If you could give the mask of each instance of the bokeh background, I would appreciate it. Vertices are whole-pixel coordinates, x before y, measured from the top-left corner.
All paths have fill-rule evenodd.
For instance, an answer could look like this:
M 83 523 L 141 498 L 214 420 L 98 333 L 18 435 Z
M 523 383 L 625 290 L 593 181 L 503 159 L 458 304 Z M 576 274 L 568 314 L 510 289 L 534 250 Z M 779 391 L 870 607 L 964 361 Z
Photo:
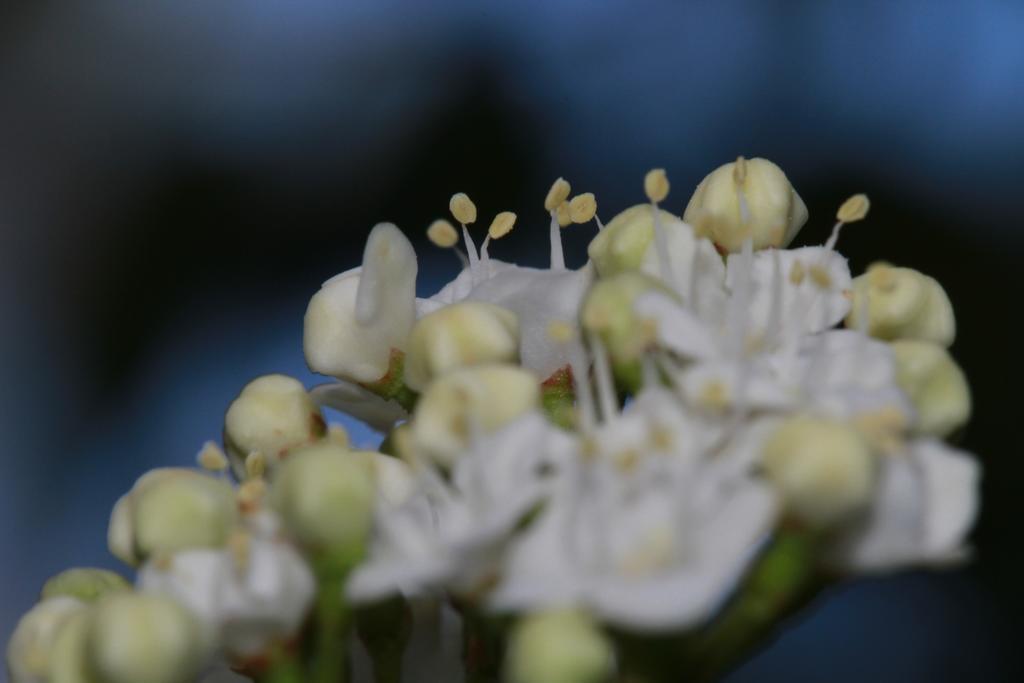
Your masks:
M 1022 492 L 1019 311 L 1024 169 L 1024 4 L 1017 2 L 588 2 L 177 0 L 144 2 L 34 0 L 0 4 L 0 534 L 0 638 L 6 638 L 46 577 L 69 565 L 116 566 L 105 550 L 106 521 L 113 503 L 147 467 L 191 463 L 202 441 L 218 436 L 224 408 L 248 378 L 276 370 L 316 383 L 301 359 L 301 321 L 307 299 L 325 278 L 357 264 L 365 235 L 378 220 L 393 220 L 418 242 L 422 290 L 428 294 L 457 270 L 451 254 L 437 253 L 420 236 L 454 191 L 468 191 L 486 217 L 506 208 L 520 214 L 519 228 L 493 251 L 498 257 L 542 264 L 546 259 L 545 190 L 559 174 L 597 195 L 603 219 L 642 199 L 642 173 L 663 165 L 674 185 L 668 205 L 679 212 L 703 174 L 740 154 L 767 157 L 782 165 L 810 208 L 812 218 L 797 243 L 823 242 L 838 202 L 857 190 L 873 197 L 871 218 L 846 230 L 840 246 L 857 272 L 879 257 L 923 270 L 943 282 L 957 309 L 961 332 L 953 351 L 972 381 L 977 412 L 963 442 L 985 462 L 984 507 L 975 535 L 976 562 L 965 570 L 863 581 L 836 591 L 729 681 L 1020 681 Z M 580 265 L 592 229 L 575 227 L 566 235 L 569 262 Z

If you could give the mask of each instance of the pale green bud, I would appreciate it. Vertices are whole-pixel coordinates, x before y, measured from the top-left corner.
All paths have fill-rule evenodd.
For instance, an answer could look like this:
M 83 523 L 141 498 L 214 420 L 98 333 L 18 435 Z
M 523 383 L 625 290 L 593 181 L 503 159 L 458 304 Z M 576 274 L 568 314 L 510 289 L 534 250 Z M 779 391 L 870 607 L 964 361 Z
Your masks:
M 45 599 L 37 604 L 20 619 L 8 643 L 6 652 L 7 666 L 11 683 L 48 683 L 54 660 L 54 645 L 62 628 L 73 616 L 84 611 L 87 607 L 83 602 L 68 596 L 57 596 Z
M 194 470 L 179 468 L 163 468 L 150 471 L 138 480 L 134 487 L 115 504 L 108 531 L 108 547 L 115 556 L 134 567 L 155 553 L 176 551 L 187 548 L 223 546 L 237 519 L 235 492 L 226 481 Z
M 885 340 L 914 339 L 933 342 L 945 347 L 953 343 L 956 331 L 955 315 L 948 296 L 936 280 L 912 269 L 892 266 L 883 262 L 871 266 L 866 273 L 853 280 L 853 301 L 845 323 L 847 327 L 858 329 L 865 327 L 870 336 Z
M 948 436 L 967 422 L 971 413 L 971 397 L 969 387 L 963 372 L 945 349 L 937 344 L 913 340 L 898 340 L 891 344 L 896 360 L 897 382 L 911 400 L 917 412 L 917 420 L 913 428 L 918 433 L 940 437 Z
M 71 568 L 52 577 L 44 584 L 41 594 L 43 600 L 58 596 L 68 596 L 90 604 L 110 592 L 129 589 L 131 585 L 127 580 L 115 572 L 98 568 Z
M 653 208 L 648 204 L 641 204 L 629 208 L 616 215 L 592 241 L 588 247 L 588 255 L 602 278 L 626 271 L 643 270 L 653 275 L 659 275 L 659 256 L 656 251 Z M 688 239 L 686 234 L 689 230 L 678 217 L 664 210 L 658 209 L 661 224 L 665 232 L 670 260 L 676 265 L 679 272 L 684 268 L 689 269 L 692 252 L 692 235 Z
M 873 455 L 867 442 L 854 428 L 841 422 L 806 416 L 786 419 L 769 437 L 762 450 L 761 464 L 763 473 L 779 492 L 789 513 L 798 520 L 814 528 L 824 528 L 844 520 L 867 504 L 873 489 L 875 474 Z
M 261 452 L 272 467 L 292 449 L 315 442 L 326 434 L 326 425 L 320 411 L 300 381 L 278 373 L 260 377 L 247 384 L 230 406 L 225 416 L 224 437 L 225 445 L 236 475 L 244 479 L 246 458 L 253 452 Z
M 596 281 L 587 294 L 581 308 L 581 326 L 589 333 L 597 335 L 604 344 L 614 362 L 636 361 L 656 340 L 656 321 L 642 318 L 635 311 L 635 301 L 643 294 L 654 291 L 673 295 L 660 281 L 638 271 L 628 271 Z
M 492 432 L 516 418 L 541 406 L 541 393 L 538 379 L 531 373 L 518 367 L 509 365 L 486 365 L 456 370 L 434 381 L 421 397 L 411 422 L 410 443 L 414 453 L 425 455 L 444 467 L 449 467 L 469 446 L 475 430 L 482 434 Z
M 91 609 L 83 609 L 70 616 L 60 628 L 53 643 L 50 659 L 49 676 L 45 683 L 96 683 L 96 679 L 89 670 L 87 655 L 87 641 L 89 629 Z
M 364 549 L 371 526 L 375 495 L 375 487 L 372 473 L 365 460 L 344 449 L 326 441 L 294 451 L 279 467 L 271 488 L 270 503 L 280 514 L 285 524 L 301 543 L 314 548 L 347 551 L 357 555 Z
M 808 218 L 807 208 L 782 170 L 771 161 L 761 158 L 725 163 L 705 177 L 697 187 L 684 212 L 684 220 L 721 247 L 731 252 L 738 252 L 747 238 L 752 239 L 754 249 L 788 246 Z M 748 215 L 745 222 L 740 201 L 745 201 Z M 740 174 L 738 165 L 744 168 Z
M 465 301 L 444 307 L 421 318 L 412 329 L 405 364 L 405 382 L 411 389 L 423 391 L 434 378 L 457 368 L 492 363 L 517 361 L 519 354 L 519 327 L 517 314 L 502 307 L 483 302 Z
M 104 598 L 93 607 L 88 618 L 86 645 L 86 660 L 96 683 L 185 683 L 193 680 L 208 659 L 209 647 L 202 639 L 204 632 L 193 616 L 175 601 L 159 596 L 131 593 L 117 593 Z
M 506 656 L 506 673 L 510 683 L 600 683 L 611 680 L 615 670 L 614 652 L 610 640 L 585 614 L 572 610 L 559 610 L 530 615 L 521 620 L 514 629 Z

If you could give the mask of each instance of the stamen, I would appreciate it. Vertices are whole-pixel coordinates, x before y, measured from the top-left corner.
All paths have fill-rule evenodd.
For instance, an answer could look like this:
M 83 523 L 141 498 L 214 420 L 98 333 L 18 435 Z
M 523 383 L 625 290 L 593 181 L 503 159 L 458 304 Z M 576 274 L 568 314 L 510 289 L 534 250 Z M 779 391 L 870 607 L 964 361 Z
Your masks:
M 748 202 L 743 188 L 747 175 L 747 166 L 745 158 L 739 155 L 733 167 L 733 180 L 736 187 L 740 213 L 740 223 L 745 226 L 749 223 L 751 216 Z
M 596 201 L 594 194 L 589 192 L 575 196 L 569 203 L 569 215 L 573 223 L 582 224 L 590 221 L 595 217 L 597 208 Z
M 559 226 L 563 228 L 567 227 L 572 224 L 572 220 L 568 202 L 563 202 L 556 208 L 556 214 Z
M 597 215 L 595 212 L 594 219 L 598 227 L 599 232 L 604 230 L 605 227 L 603 223 Z
M 544 206 L 546 211 L 550 212 L 554 211 L 568 198 L 571 191 L 571 185 L 563 178 L 559 177 L 551 186 L 545 199 Z
M 262 452 L 258 451 L 253 451 L 246 456 L 245 465 L 246 474 L 249 479 L 258 479 L 263 477 L 266 469 L 266 459 Z
M 591 334 L 588 339 L 594 358 L 595 377 L 597 385 L 597 396 L 602 416 L 605 421 L 612 421 L 617 415 L 617 399 L 612 378 L 610 361 L 606 350 L 597 335 Z
M 238 532 L 231 535 L 228 540 L 228 547 L 231 557 L 236 569 L 239 573 L 243 573 L 247 572 L 250 564 L 251 550 L 251 538 L 249 534 L 244 532 Z
M 753 261 L 753 244 L 752 239 L 748 237 L 743 243 L 739 257 L 740 265 L 733 295 L 730 299 L 727 319 L 729 340 L 733 347 L 732 350 L 736 358 L 741 358 L 744 354 L 746 334 L 746 322 L 751 292 Z
M 475 222 L 477 218 L 477 210 L 475 205 L 465 193 L 456 193 L 450 198 L 449 208 L 452 214 L 458 222 L 464 226 Z
M 648 198 L 652 203 L 656 204 L 662 201 L 666 198 L 670 188 L 670 185 L 664 169 L 653 169 L 646 174 L 644 180 L 644 191 Z
M 829 290 L 832 286 L 832 279 L 828 271 L 823 265 L 813 264 L 809 267 L 808 271 L 811 281 L 819 288 L 823 290 Z
M 550 235 L 550 268 L 553 270 L 564 270 L 565 266 L 564 255 L 560 232 L 560 228 L 558 216 L 556 211 L 551 210 Z
M 747 175 L 747 160 L 742 155 L 737 157 L 733 167 L 733 181 L 738 186 L 742 186 L 745 182 Z
M 471 274 L 471 280 L 475 285 L 478 281 L 479 261 L 480 261 L 476 246 L 471 237 L 465 223 L 461 227 L 468 255 Z
M 197 456 L 197 463 L 204 469 L 211 472 L 224 472 L 228 467 L 229 463 L 227 457 L 219 446 L 212 441 L 207 441 L 203 446 Z
M 782 286 L 781 261 L 778 249 L 772 249 L 772 274 L 769 311 L 765 331 L 765 344 L 773 343 L 780 330 L 782 301 Z
M 794 285 L 799 286 L 804 281 L 806 273 L 805 267 L 801 261 L 795 260 L 790 270 L 788 277 L 790 283 Z
M 837 212 L 837 221 L 841 223 L 851 223 L 863 220 L 866 216 L 870 208 L 870 201 L 867 195 L 861 193 L 849 197 L 840 207 Z
M 428 239 L 435 245 L 441 248 L 453 248 L 459 241 L 458 233 L 448 220 L 439 219 L 430 224 L 427 230 Z
M 497 214 L 491 224 L 488 231 L 488 236 L 492 239 L 496 240 L 500 239 L 506 235 L 513 229 L 517 217 L 514 212 L 504 211 Z

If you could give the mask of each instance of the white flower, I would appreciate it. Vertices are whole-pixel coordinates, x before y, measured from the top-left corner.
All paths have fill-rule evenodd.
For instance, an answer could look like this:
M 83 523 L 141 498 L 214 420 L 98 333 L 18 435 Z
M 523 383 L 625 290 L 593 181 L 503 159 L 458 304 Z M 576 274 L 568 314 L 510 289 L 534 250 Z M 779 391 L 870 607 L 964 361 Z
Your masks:
M 908 443 L 903 451 L 880 457 L 878 481 L 869 510 L 840 536 L 829 559 L 836 567 L 853 572 L 881 571 L 919 565 L 943 565 L 963 559 L 967 552 L 964 542 L 978 512 L 978 485 L 980 466 L 972 456 L 932 439 L 918 439 Z
M 139 572 L 136 585 L 139 591 L 169 596 L 188 608 L 200 619 L 229 655 L 235 658 L 245 658 L 265 653 L 271 644 L 284 641 L 296 635 L 309 609 L 315 590 L 315 579 L 305 561 L 291 545 L 281 540 L 249 536 L 239 545 L 219 550 L 207 549 L 186 550 L 169 557 L 149 562 Z
M 381 223 L 372 230 L 366 244 L 362 267 L 347 271 L 328 280 L 310 301 L 305 318 L 304 346 L 307 362 L 313 371 L 357 382 L 374 382 L 384 377 L 389 368 L 393 350 L 403 350 L 416 316 L 415 282 L 417 269 L 416 255 L 407 238 L 393 224 Z

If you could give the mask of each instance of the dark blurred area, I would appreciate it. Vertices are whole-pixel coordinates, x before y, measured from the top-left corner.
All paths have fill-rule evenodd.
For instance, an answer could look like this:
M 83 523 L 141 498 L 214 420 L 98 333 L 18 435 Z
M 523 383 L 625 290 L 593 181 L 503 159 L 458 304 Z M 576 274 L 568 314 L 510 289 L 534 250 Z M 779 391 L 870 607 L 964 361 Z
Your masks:
M 147 467 L 191 463 L 202 441 L 218 436 L 224 408 L 251 376 L 281 370 L 315 384 L 302 359 L 301 322 L 307 299 L 325 278 L 358 264 L 366 232 L 378 221 L 392 220 L 413 237 L 420 255 L 420 283 L 427 294 L 456 272 L 457 262 L 427 245 L 421 234 L 455 191 L 467 191 L 486 217 L 510 209 L 520 214 L 518 229 L 491 252 L 498 258 L 545 264 L 548 245 L 542 199 L 551 180 L 563 174 L 577 190 L 595 191 L 603 220 L 641 200 L 643 172 L 663 165 L 673 183 L 668 207 L 679 213 L 704 173 L 740 154 L 771 158 L 786 171 L 812 213 L 797 243 L 824 242 L 836 205 L 860 190 L 872 196 L 872 216 L 845 231 L 839 246 L 857 272 L 878 258 L 920 269 L 943 282 L 956 308 L 960 332 L 953 352 L 971 380 L 976 412 L 963 443 L 985 463 L 983 512 L 975 534 L 976 560 L 967 570 L 865 581 L 839 589 L 729 681 L 1021 681 L 1022 532 L 1017 388 L 1022 387 L 1015 307 L 1023 245 L 1021 197 L 1024 168 L 1024 4 L 1013 2 L 706 3 L 470 2 L 189 1 L 136 3 L 39 1 L 0 4 L 0 456 L 6 474 L 0 482 L 0 636 L 5 640 L 45 578 L 69 565 L 115 566 L 105 547 L 107 517 L 113 503 Z M 569 264 L 581 264 L 593 230 L 578 226 L 566 234 Z

